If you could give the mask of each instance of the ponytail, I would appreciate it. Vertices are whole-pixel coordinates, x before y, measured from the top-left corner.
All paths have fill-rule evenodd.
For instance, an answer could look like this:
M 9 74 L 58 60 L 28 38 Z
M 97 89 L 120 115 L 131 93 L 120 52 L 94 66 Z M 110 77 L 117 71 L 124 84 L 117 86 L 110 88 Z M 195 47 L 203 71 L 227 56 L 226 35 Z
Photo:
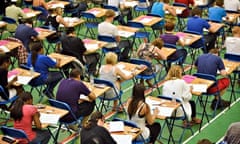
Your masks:
M 43 47 L 40 41 L 36 42 L 31 43 L 30 47 L 31 49 L 31 62 L 32 66 L 35 66 L 36 60 L 37 62 L 38 54 Z
M 96 125 L 97 125 L 98 120 L 103 118 L 103 116 L 101 112 L 95 111 L 97 112 L 92 113 L 92 114 L 89 119 L 84 125 L 84 128 L 89 129 Z

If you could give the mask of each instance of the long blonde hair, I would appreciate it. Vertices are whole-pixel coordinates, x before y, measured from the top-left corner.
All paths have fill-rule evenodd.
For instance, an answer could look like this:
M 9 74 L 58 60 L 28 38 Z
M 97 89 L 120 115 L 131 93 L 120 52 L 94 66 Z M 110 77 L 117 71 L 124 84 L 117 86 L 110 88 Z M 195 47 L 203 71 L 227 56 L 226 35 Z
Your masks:
M 167 76 L 166 76 L 165 80 L 169 80 L 180 79 L 182 78 L 182 70 L 181 66 L 177 65 L 172 65 L 169 71 L 168 72 Z

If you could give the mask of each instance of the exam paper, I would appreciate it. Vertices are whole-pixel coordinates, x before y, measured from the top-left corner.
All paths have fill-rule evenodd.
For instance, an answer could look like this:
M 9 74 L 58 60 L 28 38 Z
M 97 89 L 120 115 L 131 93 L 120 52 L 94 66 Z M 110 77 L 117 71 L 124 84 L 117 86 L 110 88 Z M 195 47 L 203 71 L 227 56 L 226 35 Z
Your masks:
M 109 122 L 109 131 L 112 132 L 117 132 L 124 131 L 124 125 L 123 121 L 113 121 Z
M 59 120 L 60 116 L 59 114 L 52 114 L 40 113 L 40 122 L 42 123 L 57 124 Z
M 132 135 L 127 135 L 123 134 L 125 135 L 112 134 L 111 135 L 113 138 L 117 143 L 118 144 L 132 144 Z

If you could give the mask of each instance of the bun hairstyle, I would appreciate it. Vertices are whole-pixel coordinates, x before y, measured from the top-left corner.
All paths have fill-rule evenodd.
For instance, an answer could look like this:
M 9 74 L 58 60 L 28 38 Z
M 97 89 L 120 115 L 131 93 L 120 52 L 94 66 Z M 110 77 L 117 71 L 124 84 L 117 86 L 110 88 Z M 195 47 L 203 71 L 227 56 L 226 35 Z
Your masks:
M 89 129 L 96 125 L 98 121 L 98 120 L 103 118 L 103 114 L 101 112 L 97 111 L 93 113 L 92 113 L 90 117 L 86 123 L 84 124 L 84 128 Z

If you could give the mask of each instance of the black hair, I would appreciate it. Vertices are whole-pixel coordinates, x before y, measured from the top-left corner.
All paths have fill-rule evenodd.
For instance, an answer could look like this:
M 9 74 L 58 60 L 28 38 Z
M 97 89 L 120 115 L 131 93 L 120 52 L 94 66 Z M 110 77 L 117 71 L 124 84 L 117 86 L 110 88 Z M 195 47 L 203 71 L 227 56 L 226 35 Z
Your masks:
M 68 29 L 67 27 L 66 34 L 68 34 L 74 33 L 75 30 L 74 27 L 69 27 Z
M 98 120 L 103 118 L 103 114 L 101 112 L 97 111 L 93 113 L 92 113 L 88 121 L 84 124 L 84 128 L 89 129 L 96 125 L 98 121 Z
M 6 54 L 0 54 L 0 65 L 4 64 L 2 63 L 10 62 L 10 56 Z
M 22 92 L 19 96 L 17 100 L 15 101 L 10 110 L 10 117 L 11 117 L 16 121 L 21 121 L 21 120 L 23 116 L 23 114 L 22 110 L 24 103 L 25 102 L 32 99 L 32 97 L 31 93 L 27 92 Z
M 35 66 L 36 61 L 38 57 L 38 54 L 43 47 L 40 41 L 36 42 L 32 42 L 29 46 L 31 51 L 31 62 L 32 66 Z
M 81 76 L 81 73 L 78 69 L 74 69 L 70 72 L 69 77 L 73 78 L 77 78 L 80 74 Z

